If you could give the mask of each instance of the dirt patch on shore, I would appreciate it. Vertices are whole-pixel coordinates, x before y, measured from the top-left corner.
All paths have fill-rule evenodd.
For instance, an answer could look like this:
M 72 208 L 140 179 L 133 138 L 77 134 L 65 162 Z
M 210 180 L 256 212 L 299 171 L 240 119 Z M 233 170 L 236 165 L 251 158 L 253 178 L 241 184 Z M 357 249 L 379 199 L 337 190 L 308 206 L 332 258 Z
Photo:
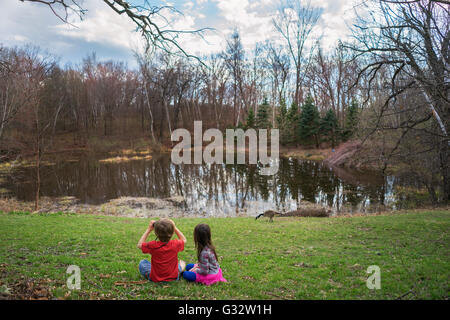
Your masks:
M 332 150 L 331 148 L 321 149 L 309 149 L 295 148 L 281 147 L 280 150 L 280 156 L 285 157 L 290 157 L 303 160 L 320 161 L 322 161 L 326 159 L 332 154 Z
M 332 166 L 339 166 L 356 167 L 360 167 L 354 156 L 361 148 L 361 143 L 356 141 L 349 141 L 342 144 L 323 161 Z
M 162 199 L 142 197 L 123 197 L 111 200 L 103 204 L 95 205 L 82 203 L 75 197 L 68 196 L 66 197 L 55 197 L 57 198 L 44 197 L 40 199 L 40 209 L 34 212 L 34 202 L 29 202 L 19 201 L 14 198 L 8 198 L 0 199 L 0 211 L 9 212 L 55 213 L 53 212 L 71 213 L 92 214 L 109 215 L 125 217 L 140 217 L 144 218 L 153 217 L 182 217 L 186 216 L 185 207 L 185 199 L 180 196 L 175 196 Z

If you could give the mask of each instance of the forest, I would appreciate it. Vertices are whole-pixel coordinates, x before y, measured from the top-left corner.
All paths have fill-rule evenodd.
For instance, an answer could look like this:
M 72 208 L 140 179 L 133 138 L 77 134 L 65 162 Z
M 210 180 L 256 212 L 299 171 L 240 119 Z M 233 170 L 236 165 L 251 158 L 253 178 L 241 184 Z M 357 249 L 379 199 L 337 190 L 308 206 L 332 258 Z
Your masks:
M 279 34 L 279 41 L 258 42 L 252 50 L 243 50 L 242 35 L 237 28 L 226 40 L 226 50 L 206 56 L 192 58 L 187 54 L 175 54 L 163 46 L 153 50 L 135 50 L 136 68 L 131 68 L 123 61 L 100 61 L 94 52 L 85 56 L 81 63 L 62 65 L 57 57 L 46 49 L 29 45 L 18 47 L 0 46 L 0 143 L 1 161 L 5 162 L 20 159 L 32 159 L 39 170 L 43 155 L 67 149 L 101 149 L 109 140 L 119 143 L 144 139 L 156 150 L 171 149 L 170 133 L 177 128 L 193 129 L 194 120 L 201 120 L 205 128 L 276 128 L 280 130 L 280 144 L 288 148 L 332 148 L 332 164 L 375 168 L 384 175 L 394 168 L 397 173 L 415 177 L 420 187 L 425 188 L 435 204 L 450 201 L 450 141 L 448 135 L 450 128 L 449 74 L 450 64 L 449 6 L 443 1 L 414 1 L 406 2 L 381 0 L 367 2 L 357 8 L 357 20 L 352 28 L 352 41 L 339 41 L 334 48 L 325 50 L 313 35 L 322 11 L 300 1 L 283 2 L 273 19 L 273 27 Z

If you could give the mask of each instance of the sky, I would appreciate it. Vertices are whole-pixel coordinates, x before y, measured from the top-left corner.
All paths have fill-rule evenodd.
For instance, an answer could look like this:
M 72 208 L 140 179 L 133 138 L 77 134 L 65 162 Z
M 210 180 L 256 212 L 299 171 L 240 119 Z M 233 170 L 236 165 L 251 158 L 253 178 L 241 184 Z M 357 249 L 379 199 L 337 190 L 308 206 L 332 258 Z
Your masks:
M 52 13 L 47 6 L 16 0 L 0 0 L 0 44 L 7 46 L 36 45 L 60 58 L 61 63 L 78 63 L 89 54 L 95 52 L 99 60 L 113 59 L 127 62 L 129 66 L 134 66 L 133 50 L 139 50 L 142 46 L 142 41 L 133 24 L 126 16 L 119 16 L 101 0 L 82 0 L 82 6 L 88 10 L 82 21 L 77 17 L 71 15 L 70 20 L 73 25 L 65 24 Z M 244 48 L 248 51 L 252 50 L 257 42 L 261 42 L 268 39 L 279 40 L 279 36 L 273 26 L 272 19 L 282 0 L 152 0 L 151 5 L 171 5 L 184 14 L 180 15 L 168 14 L 168 18 L 172 21 L 174 29 L 193 30 L 208 27 L 215 29 L 204 34 L 204 40 L 190 35 L 183 36 L 179 41 L 181 45 L 188 53 L 200 56 L 222 51 L 226 45 L 226 40 L 235 28 L 239 31 Z M 321 46 L 326 50 L 333 47 L 339 39 L 347 39 L 350 34 L 348 27 L 354 19 L 353 8 L 357 0 L 312 0 L 311 4 L 323 10 L 313 37 L 317 38 L 321 35 Z M 141 0 L 132 0 L 137 4 Z

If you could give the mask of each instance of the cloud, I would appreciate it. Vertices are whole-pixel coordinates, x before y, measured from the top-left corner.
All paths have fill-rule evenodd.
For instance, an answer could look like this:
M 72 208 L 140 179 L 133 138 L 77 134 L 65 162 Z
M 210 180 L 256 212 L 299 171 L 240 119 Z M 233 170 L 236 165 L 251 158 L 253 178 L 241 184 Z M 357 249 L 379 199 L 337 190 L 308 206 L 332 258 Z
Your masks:
M 244 48 L 248 51 L 252 50 L 257 42 L 265 41 L 274 31 L 272 25 L 273 10 L 268 10 L 268 5 L 264 5 L 267 0 L 261 1 L 261 0 L 251 2 L 247 0 L 213 0 L 219 10 L 217 14 L 219 18 L 217 22 L 221 31 L 221 35 L 225 38 L 229 37 L 232 32 L 235 28 L 239 31 Z M 223 47 L 219 49 L 224 49 Z
M 318 24 L 319 30 L 323 36 L 322 45 L 324 49 L 329 49 L 335 45 L 339 39 L 344 40 L 348 39 L 350 36 L 350 29 L 348 27 L 355 18 L 355 14 L 353 8 L 355 2 L 351 0 L 333 0 L 335 1 L 321 2 L 322 8 L 324 8 L 324 12 L 322 14 Z
M 107 46 L 114 46 L 121 48 L 133 49 L 140 41 L 139 34 L 133 32 L 135 25 L 125 16 L 119 16 L 102 2 L 93 2 L 89 2 L 91 5 L 87 7 L 88 12 L 84 20 L 74 23 L 76 28 L 67 24 L 60 24 L 53 27 L 56 33 L 67 38 L 74 38 L 82 40 L 88 43 L 92 43 L 103 44 Z
M 100 59 L 111 59 L 124 60 L 132 64 L 134 60 L 132 50 L 143 44 L 139 34 L 135 32 L 135 25 L 125 16 L 119 16 L 102 1 L 94 0 L 87 0 L 83 2 L 88 11 L 83 21 L 75 20 L 76 28 L 64 24 L 45 6 L 27 2 L 11 1 L 2 1 L 2 9 L 0 13 L 0 43 L 10 46 L 31 42 L 57 54 L 65 61 L 79 61 L 90 52 L 95 51 Z M 188 34 L 179 35 L 179 42 L 187 52 L 199 55 L 222 51 L 225 47 L 226 40 L 235 27 L 239 30 L 244 48 L 248 51 L 252 50 L 257 42 L 262 42 L 268 39 L 280 39 L 273 27 L 272 20 L 279 2 L 270 0 L 176 0 L 174 5 L 183 12 L 183 16 L 168 12 L 164 15 L 173 23 L 173 29 L 192 30 L 210 26 L 217 30 L 205 33 L 206 42 L 195 36 Z M 337 40 L 349 33 L 346 23 L 350 24 L 353 18 L 352 6 L 353 0 L 326 0 L 318 2 L 314 1 L 312 3 L 324 9 L 315 36 L 323 35 L 322 46 L 326 49 L 333 46 Z
M 263 0 L 250 1 L 246 0 L 213 0 L 217 5 L 219 11 L 218 15 L 224 18 L 221 29 L 224 36 L 228 36 L 234 27 L 238 27 L 245 50 L 252 50 L 257 42 L 262 42 L 268 39 L 278 42 L 282 40 L 277 32 L 273 27 L 272 20 L 275 15 L 280 3 L 279 1 Z M 336 45 L 338 39 L 346 39 L 349 34 L 348 26 L 354 18 L 353 8 L 354 0 L 329 0 L 327 1 L 311 1 L 311 6 L 324 9 L 322 15 L 311 37 L 315 40 L 321 38 L 322 47 L 326 50 L 331 48 Z
M 26 43 L 39 46 L 60 57 L 63 63 L 70 62 L 79 63 L 83 57 L 96 50 L 99 59 L 111 59 L 122 60 L 131 62 L 133 58 L 130 48 L 133 41 L 132 27 L 115 14 L 110 9 L 101 7 L 98 1 L 84 1 L 88 10 L 85 20 L 74 22 L 78 28 L 65 24 L 51 12 L 47 6 L 27 2 L 10 1 L 2 3 L 0 13 L 0 43 L 7 46 L 20 46 Z
M 183 6 L 183 7 L 187 9 L 188 9 L 188 10 L 193 8 L 194 7 L 194 3 L 191 1 L 186 2 Z

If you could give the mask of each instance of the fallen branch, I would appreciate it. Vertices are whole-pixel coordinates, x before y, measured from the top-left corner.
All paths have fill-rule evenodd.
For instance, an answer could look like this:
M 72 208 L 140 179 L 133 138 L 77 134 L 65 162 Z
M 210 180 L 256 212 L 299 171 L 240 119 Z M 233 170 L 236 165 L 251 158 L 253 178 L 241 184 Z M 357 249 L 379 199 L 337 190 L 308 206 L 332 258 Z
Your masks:
M 411 293 L 413 293 L 413 290 L 411 290 L 409 291 L 397 298 L 395 299 L 397 300 L 401 300 L 402 299 Z
M 148 283 L 148 280 L 140 280 L 142 281 L 137 281 L 121 282 L 115 282 L 114 285 L 119 286 L 124 286 L 126 287 L 127 285 L 136 284 L 144 284 Z

